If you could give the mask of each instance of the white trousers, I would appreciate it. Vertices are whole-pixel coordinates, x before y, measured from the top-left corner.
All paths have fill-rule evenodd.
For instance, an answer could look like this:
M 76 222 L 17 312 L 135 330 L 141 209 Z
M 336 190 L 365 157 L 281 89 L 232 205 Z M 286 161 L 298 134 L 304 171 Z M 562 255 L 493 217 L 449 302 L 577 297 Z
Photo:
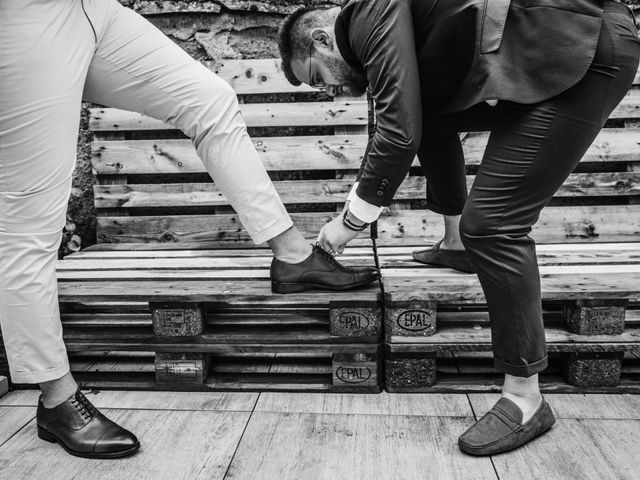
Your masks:
M 38 383 L 59 378 L 69 371 L 58 307 L 55 265 L 75 165 L 77 136 L 81 100 L 143 113 L 171 124 L 180 129 L 192 139 L 198 154 L 217 185 L 238 213 L 241 221 L 256 243 L 263 243 L 290 228 L 292 223 L 269 178 L 247 134 L 234 91 L 228 84 L 193 59 L 142 17 L 112 0 L 0 0 L 0 322 L 13 381 L 17 383 Z

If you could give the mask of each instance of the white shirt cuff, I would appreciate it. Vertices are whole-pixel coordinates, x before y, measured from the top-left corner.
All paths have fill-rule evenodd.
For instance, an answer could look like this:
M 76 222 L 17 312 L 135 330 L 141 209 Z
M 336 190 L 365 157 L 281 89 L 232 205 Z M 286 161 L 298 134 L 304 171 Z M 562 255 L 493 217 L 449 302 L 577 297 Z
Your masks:
M 359 184 L 359 182 L 354 182 L 354 183 L 349 193 L 348 194 L 347 201 L 352 201 L 356 196 L 356 191 Z
M 383 207 L 376 206 L 365 201 L 355 194 L 355 189 L 353 189 L 354 194 L 352 199 L 350 200 L 349 211 L 360 220 L 369 224 L 375 222 L 378 218 L 383 209 Z

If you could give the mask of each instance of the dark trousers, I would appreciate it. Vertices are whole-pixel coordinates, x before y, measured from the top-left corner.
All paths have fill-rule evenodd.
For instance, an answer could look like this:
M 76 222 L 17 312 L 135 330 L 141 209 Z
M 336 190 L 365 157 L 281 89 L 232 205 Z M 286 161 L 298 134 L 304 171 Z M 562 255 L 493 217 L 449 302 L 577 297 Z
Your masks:
M 444 215 L 462 215 L 460 230 L 463 243 L 470 254 L 486 297 L 491 321 L 493 349 L 496 369 L 512 375 L 527 377 L 544 370 L 548 364 L 541 307 L 540 281 L 534 240 L 529 235 L 541 211 L 576 166 L 601 129 L 610 114 L 630 88 L 638 67 L 640 42 L 629 10 L 621 4 L 609 0 L 605 5 L 603 24 L 594 60 L 584 77 L 573 87 L 548 100 L 532 105 L 503 101 L 493 108 L 485 103 L 455 114 L 430 116 L 425 106 L 423 139 L 418 154 L 427 182 L 427 201 L 429 209 Z M 458 131 L 490 131 L 490 137 L 476 178 L 467 199 L 464 158 Z

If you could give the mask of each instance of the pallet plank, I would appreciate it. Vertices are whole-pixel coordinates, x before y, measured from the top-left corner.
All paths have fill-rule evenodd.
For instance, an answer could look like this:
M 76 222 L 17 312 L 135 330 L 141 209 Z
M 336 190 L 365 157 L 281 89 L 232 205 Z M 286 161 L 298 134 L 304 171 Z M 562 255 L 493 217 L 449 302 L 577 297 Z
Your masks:
M 99 175 L 112 174 L 207 173 L 190 140 L 186 139 L 156 139 L 152 140 L 92 141 L 93 165 Z M 256 137 L 252 140 L 265 167 L 268 171 L 297 170 L 358 169 L 367 143 L 367 135 L 334 135 L 330 136 L 262 137 Z M 601 131 L 582 159 L 582 163 L 606 165 L 611 162 L 640 162 L 640 128 L 619 129 L 608 128 Z M 488 133 L 470 133 L 462 140 L 466 164 L 475 166 L 480 164 L 488 139 Z M 416 159 L 413 166 L 420 166 Z

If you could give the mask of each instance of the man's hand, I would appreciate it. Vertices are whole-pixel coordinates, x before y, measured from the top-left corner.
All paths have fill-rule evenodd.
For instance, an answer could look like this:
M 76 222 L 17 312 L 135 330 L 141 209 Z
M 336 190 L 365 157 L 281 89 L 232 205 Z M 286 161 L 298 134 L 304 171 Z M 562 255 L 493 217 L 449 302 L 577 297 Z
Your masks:
M 331 253 L 335 253 L 342 254 L 347 243 L 357 236 L 359 232 L 353 231 L 344 226 L 342 222 L 342 215 L 339 215 L 323 227 L 320 232 L 317 239 L 318 245 Z

